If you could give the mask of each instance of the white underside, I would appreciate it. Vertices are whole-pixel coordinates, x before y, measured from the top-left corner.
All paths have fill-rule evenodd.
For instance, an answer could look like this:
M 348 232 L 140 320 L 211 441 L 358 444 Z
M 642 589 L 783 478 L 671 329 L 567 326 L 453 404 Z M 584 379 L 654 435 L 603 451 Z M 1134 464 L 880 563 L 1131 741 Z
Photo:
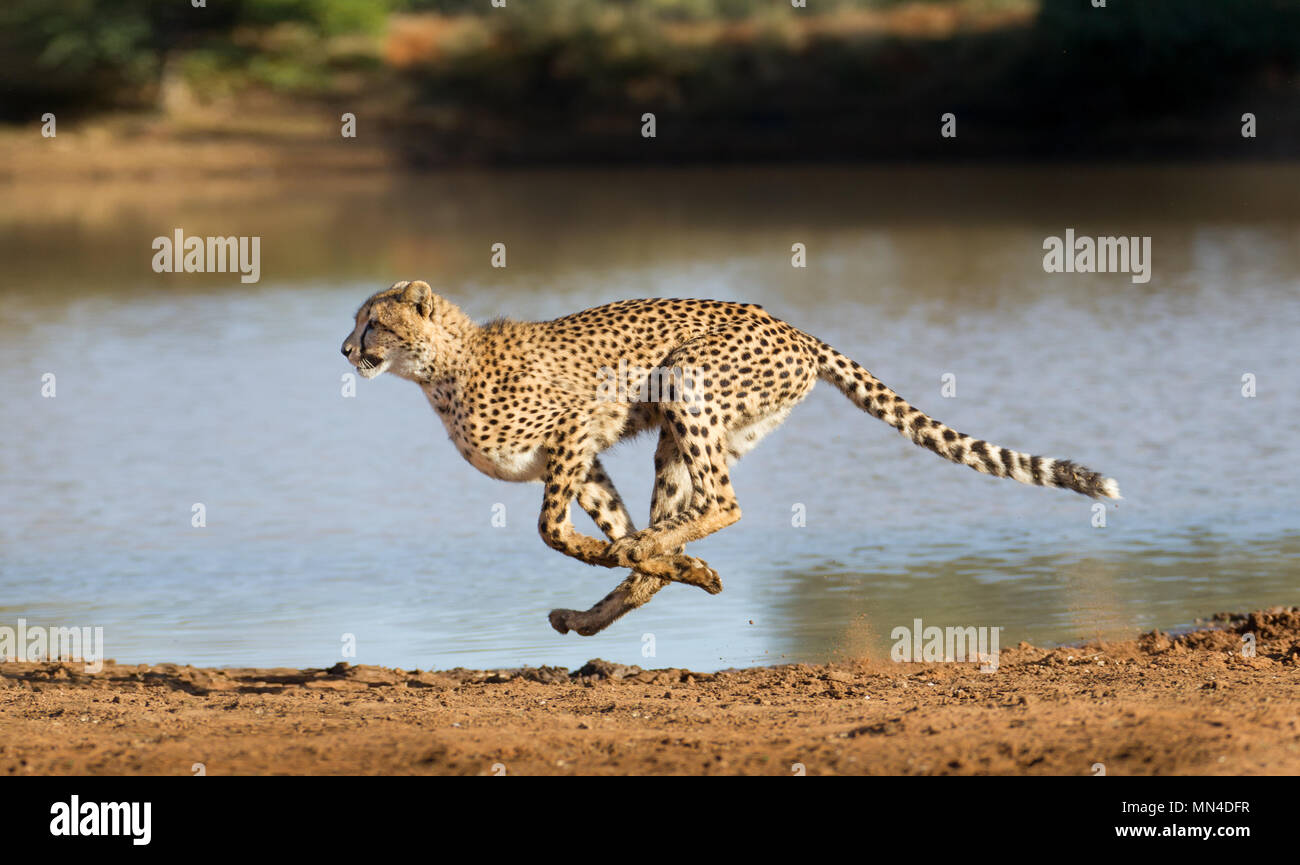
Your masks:
M 506 451 L 471 451 L 468 460 L 473 466 L 491 477 L 505 481 L 518 482 L 541 481 L 544 473 L 546 460 L 545 449 L 540 446 L 530 452 Z
M 791 409 L 785 408 L 756 420 L 731 432 L 728 444 L 728 456 L 732 459 L 739 459 L 751 450 L 768 434 L 779 426 L 787 417 Z

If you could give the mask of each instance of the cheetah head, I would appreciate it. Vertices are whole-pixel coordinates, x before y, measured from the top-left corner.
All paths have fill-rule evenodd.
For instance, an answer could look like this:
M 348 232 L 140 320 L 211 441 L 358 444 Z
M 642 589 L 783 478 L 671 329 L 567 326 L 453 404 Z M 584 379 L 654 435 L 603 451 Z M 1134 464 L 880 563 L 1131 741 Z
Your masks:
M 388 289 L 376 293 L 359 308 L 353 332 L 343 342 L 341 350 L 345 358 L 354 365 L 362 377 L 372 379 L 387 371 L 404 378 L 416 380 L 429 365 L 436 340 L 435 309 L 437 298 L 428 284 L 422 281 L 396 283 Z

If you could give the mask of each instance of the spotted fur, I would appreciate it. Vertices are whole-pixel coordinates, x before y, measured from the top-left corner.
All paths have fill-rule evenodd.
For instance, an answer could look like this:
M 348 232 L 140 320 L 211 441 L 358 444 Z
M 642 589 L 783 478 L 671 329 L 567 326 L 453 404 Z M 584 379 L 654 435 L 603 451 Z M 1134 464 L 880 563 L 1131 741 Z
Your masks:
M 892 426 L 915 443 L 951 461 L 994 476 L 1010 478 L 1025 484 L 1063 488 L 1096 498 L 1120 498 L 1117 481 L 1066 460 L 1030 455 L 995 445 L 954 430 L 914 407 L 859 365 L 826 344 L 818 342 L 819 376 L 835 385 L 861 409 Z
M 480 325 L 419 281 L 401 282 L 372 296 L 361 308 L 341 351 L 365 378 L 389 372 L 419 384 L 463 458 L 486 474 L 507 481 L 540 481 L 545 488 L 537 530 L 547 545 L 590 565 L 630 568 L 631 573 L 611 594 L 587 611 L 553 610 L 549 620 L 558 631 L 592 635 L 646 601 L 671 580 L 717 592 L 723 588 L 715 570 L 684 552 L 686 545 L 741 519 L 730 477 L 730 466 L 780 423 L 821 378 L 833 383 L 861 408 L 942 457 L 986 473 L 1031 484 L 1065 488 L 1096 497 L 1120 497 L 1115 481 L 1067 461 L 1026 455 L 958 433 L 911 406 L 854 361 L 753 304 L 687 299 L 624 300 L 545 322 L 496 320 Z M 650 527 L 639 532 L 597 457 L 604 450 L 643 431 L 658 434 Z M 675 378 L 656 401 L 637 398 L 651 373 L 667 370 L 690 370 L 689 379 Z M 575 499 L 606 537 L 604 541 L 578 533 L 569 516 Z M 609 397 L 608 373 L 627 369 L 626 396 Z

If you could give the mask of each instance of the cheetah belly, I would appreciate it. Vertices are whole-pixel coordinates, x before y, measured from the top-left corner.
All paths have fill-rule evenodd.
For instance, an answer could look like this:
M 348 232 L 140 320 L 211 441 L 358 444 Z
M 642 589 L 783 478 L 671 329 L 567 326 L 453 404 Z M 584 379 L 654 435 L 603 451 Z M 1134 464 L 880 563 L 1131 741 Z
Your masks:
M 461 449 L 467 460 L 476 468 L 491 477 L 506 481 L 518 482 L 541 481 L 544 472 L 546 460 L 545 449 L 539 446 L 529 451 L 522 451 Z

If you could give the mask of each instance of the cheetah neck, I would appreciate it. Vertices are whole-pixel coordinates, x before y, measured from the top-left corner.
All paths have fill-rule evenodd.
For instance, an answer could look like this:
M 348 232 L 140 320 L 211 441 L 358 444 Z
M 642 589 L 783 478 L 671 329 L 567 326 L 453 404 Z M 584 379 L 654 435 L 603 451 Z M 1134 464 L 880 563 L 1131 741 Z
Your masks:
M 427 392 L 437 389 L 464 377 L 471 367 L 475 349 L 482 329 L 455 305 L 444 301 L 438 305 L 431 317 L 433 328 L 427 341 L 422 347 L 423 361 L 414 380 Z

